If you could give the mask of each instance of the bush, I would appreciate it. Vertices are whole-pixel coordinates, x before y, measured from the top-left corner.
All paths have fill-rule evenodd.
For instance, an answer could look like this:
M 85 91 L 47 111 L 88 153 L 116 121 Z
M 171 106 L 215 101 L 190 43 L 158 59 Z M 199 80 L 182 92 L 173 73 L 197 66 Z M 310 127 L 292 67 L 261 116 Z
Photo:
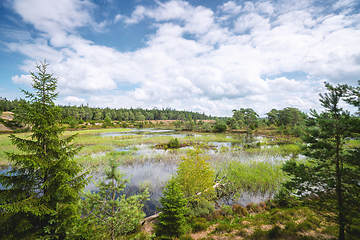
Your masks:
M 299 206 L 300 204 L 300 202 L 296 196 L 291 196 L 289 191 L 283 188 L 278 191 L 278 193 L 274 196 L 274 200 L 279 207 L 290 207 Z
M 200 200 L 202 201 L 193 201 L 189 202 L 189 216 L 196 217 L 207 217 L 215 212 L 214 205 L 214 204 L 210 202 L 205 200 Z
M 246 208 L 242 207 L 241 205 L 235 204 L 232 207 L 232 211 L 236 214 L 240 215 L 241 216 L 247 216 L 249 214 Z
M 178 139 L 176 138 L 172 139 L 171 139 L 167 145 L 167 147 L 171 149 L 175 149 L 180 148 L 180 143 Z
M 233 215 L 233 212 L 231 207 L 224 205 L 222 205 L 221 208 L 222 211 L 224 212 L 225 216 L 229 216 Z
M 121 125 L 121 127 L 126 128 L 130 127 L 128 126 L 130 125 L 126 122 L 123 122 Z
M 193 232 L 197 232 L 206 230 L 208 227 L 207 220 L 204 218 L 196 218 L 192 220 L 192 224 L 191 224 L 193 231 Z
M 281 234 L 281 229 L 280 227 L 276 225 L 276 226 L 272 228 L 272 229 L 268 231 L 268 235 L 270 239 L 274 239 L 279 237 Z
M 217 133 L 224 132 L 227 130 L 227 127 L 225 123 L 216 123 L 213 129 L 214 132 L 219 132 Z
M 77 124 L 77 122 L 73 119 L 72 119 L 68 122 L 70 127 L 71 128 L 75 128 Z
M 231 224 L 225 223 L 221 223 L 215 228 L 214 233 L 220 234 L 229 233 L 234 229 L 229 225 Z

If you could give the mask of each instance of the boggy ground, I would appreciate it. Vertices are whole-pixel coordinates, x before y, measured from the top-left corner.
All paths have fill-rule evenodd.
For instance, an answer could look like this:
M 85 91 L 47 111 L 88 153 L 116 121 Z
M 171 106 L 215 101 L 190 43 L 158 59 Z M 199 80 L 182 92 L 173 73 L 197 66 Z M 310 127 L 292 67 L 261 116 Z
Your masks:
M 272 200 L 265 203 L 255 204 L 249 204 L 245 208 L 238 205 L 233 205 L 232 207 L 216 210 L 213 214 L 195 218 L 188 218 L 189 230 L 188 234 L 180 238 L 184 240 L 199 239 L 203 240 L 238 239 L 265 239 L 293 240 L 318 239 L 335 239 L 339 228 L 332 222 L 327 220 L 326 213 L 317 212 L 305 207 L 300 206 L 289 208 L 284 207 L 280 209 Z M 140 236 L 144 237 L 152 234 L 155 220 L 144 223 L 140 231 Z M 129 237 L 139 236 L 139 232 Z

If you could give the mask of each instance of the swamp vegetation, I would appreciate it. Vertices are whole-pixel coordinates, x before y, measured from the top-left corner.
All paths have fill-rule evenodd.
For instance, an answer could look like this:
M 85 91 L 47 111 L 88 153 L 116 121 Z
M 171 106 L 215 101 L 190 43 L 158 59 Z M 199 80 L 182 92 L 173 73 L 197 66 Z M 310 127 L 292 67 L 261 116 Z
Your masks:
M 357 239 L 360 234 L 359 223 L 360 203 L 359 117 L 342 110 L 337 104 L 340 98 L 359 108 L 360 89 L 343 85 L 335 87 L 326 85 L 330 93 L 321 99 L 328 111 L 319 115 L 314 111 L 311 118 L 294 108 L 272 109 L 263 120 L 251 108 L 234 109 L 232 118 L 212 118 L 202 114 L 167 109 L 159 110 L 118 110 L 54 106 L 56 79 L 46 72 L 47 63 L 41 63 L 36 74 L 32 73 L 36 94 L 24 91 L 30 101 L 20 100 L 12 124 L 2 119 L 9 126 L 18 126 L 12 134 L 0 134 L 0 163 L 1 167 L 0 184 L 0 235 L 5 239 L 333 239 Z

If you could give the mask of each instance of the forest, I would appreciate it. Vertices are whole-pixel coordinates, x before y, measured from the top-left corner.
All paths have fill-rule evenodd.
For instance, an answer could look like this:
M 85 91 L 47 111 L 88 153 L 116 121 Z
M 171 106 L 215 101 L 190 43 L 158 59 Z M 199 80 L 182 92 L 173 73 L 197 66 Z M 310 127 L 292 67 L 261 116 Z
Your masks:
M 128 109 L 92 108 L 88 106 L 57 106 L 54 102 L 57 97 L 57 79 L 47 72 L 47 64 L 41 62 L 36 73 L 31 72 L 34 92 L 22 90 L 27 98 L 18 100 L 0 99 L 1 124 L 8 128 L 0 137 L 0 160 L 2 169 L 0 176 L 0 239 L 342 239 L 358 239 L 360 232 L 360 124 L 359 113 L 350 113 L 343 105 L 360 108 L 360 86 L 338 85 L 325 84 L 327 92 L 319 95 L 320 102 L 325 111 L 319 112 L 312 110 L 307 115 L 296 108 L 272 109 L 262 118 L 251 108 L 235 108 L 231 117 L 217 117 L 189 111 L 170 109 Z

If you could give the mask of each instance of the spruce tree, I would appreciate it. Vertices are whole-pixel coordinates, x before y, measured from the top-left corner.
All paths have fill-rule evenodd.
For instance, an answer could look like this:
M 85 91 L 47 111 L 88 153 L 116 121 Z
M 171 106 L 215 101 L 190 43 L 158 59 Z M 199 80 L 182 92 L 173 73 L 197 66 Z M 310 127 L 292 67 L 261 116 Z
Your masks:
M 155 234 L 162 239 L 172 239 L 175 237 L 179 238 L 186 233 L 187 229 L 186 219 L 185 216 L 188 212 L 186 207 L 187 201 L 184 197 L 179 184 L 175 179 L 171 179 L 164 190 L 164 196 L 160 200 L 161 205 L 162 203 L 162 208 L 158 209 L 161 211 L 157 220 L 158 220 L 155 227 Z
M 340 100 L 349 100 L 349 87 L 345 85 L 340 85 L 336 87 L 326 84 L 326 86 L 329 92 L 322 95 L 320 93 L 320 99 L 321 105 L 327 110 L 319 115 L 316 111 L 312 111 L 312 116 L 308 121 L 309 126 L 306 132 L 304 139 L 305 144 L 303 148 L 303 154 L 307 156 L 308 160 L 304 163 L 299 163 L 292 159 L 284 164 L 283 170 L 291 176 L 291 180 L 284 184 L 288 190 L 294 190 L 298 196 L 307 197 L 311 201 L 305 201 L 320 210 L 330 213 L 328 216 L 334 216 L 339 228 L 339 234 L 338 239 L 345 240 L 345 234 L 358 231 L 354 229 L 353 222 L 359 219 L 360 201 L 360 149 L 346 145 L 346 141 L 351 138 L 356 137 L 360 130 L 359 128 L 360 124 L 359 118 L 351 114 L 340 107 Z
M 99 189 L 99 193 L 89 191 L 84 194 L 84 200 L 82 201 L 83 215 L 84 217 L 81 224 L 87 228 L 93 224 L 93 228 L 92 239 L 117 239 L 135 230 L 139 226 L 140 222 L 145 216 L 145 214 L 142 210 L 143 202 L 148 199 L 149 195 L 147 187 L 141 194 L 127 197 L 124 192 L 126 185 L 129 181 L 128 179 L 124 179 L 125 175 L 118 170 L 119 164 L 114 159 L 110 159 L 109 166 L 105 171 L 105 178 L 99 181 L 96 185 Z
M 62 136 L 65 129 L 58 124 L 61 118 L 60 108 L 53 103 L 59 94 L 55 92 L 57 85 L 57 79 L 47 72 L 48 63 L 44 62 L 36 66 L 38 73 L 30 72 L 33 81 L 32 86 L 34 93 L 22 90 L 28 100 L 28 104 L 22 104 L 23 114 L 16 116 L 25 124 L 31 126 L 32 132 L 29 137 L 10 134 L 11 141 L 22 153 L 6 153 L 12 167 L 10 171 L 0 176 L 0 183 L 5 189 L 0 190 L 0 233 L 1 239 L 51 239 L 55 238 L 64 239 L 71 223 L 77 218 L 79 218 L 78 203 L 80 199 L 80 192 L 87 183 L 86 176 L 73 157 L 80 150 L 71 143 L 75 135 L 67 137 Z

